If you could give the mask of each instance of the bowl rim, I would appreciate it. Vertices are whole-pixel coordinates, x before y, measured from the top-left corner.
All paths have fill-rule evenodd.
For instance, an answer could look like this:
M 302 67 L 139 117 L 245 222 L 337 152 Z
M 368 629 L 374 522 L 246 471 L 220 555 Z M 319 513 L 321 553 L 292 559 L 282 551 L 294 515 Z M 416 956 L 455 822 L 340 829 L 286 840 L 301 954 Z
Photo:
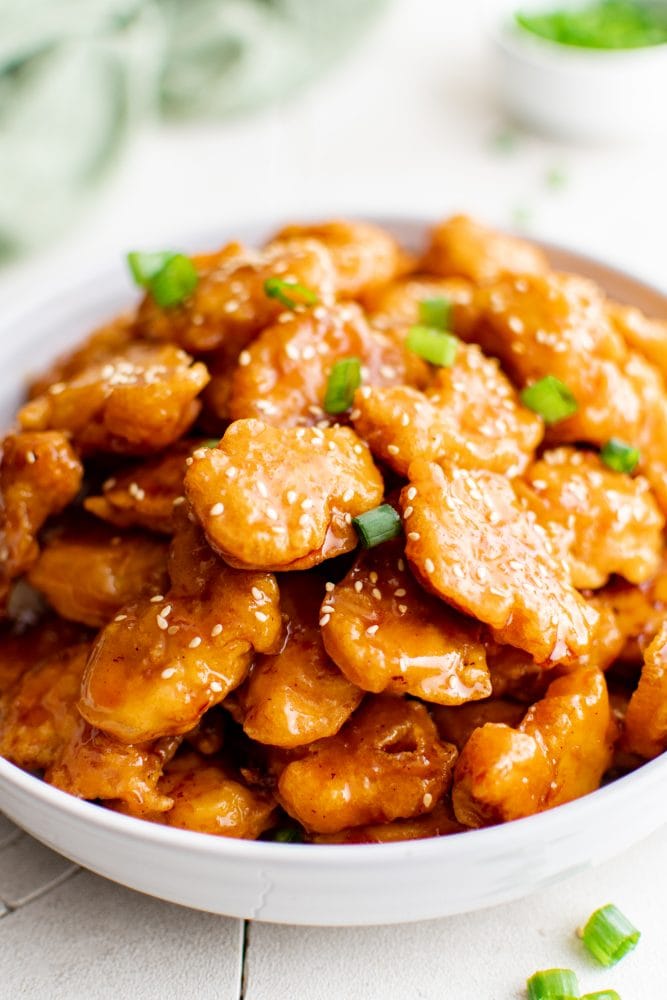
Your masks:
M 455 834 L 393 842 L 340 844 L 284 843 L 258 840 L 245 840 L 177 828 L 129 816 L 79 798 L 53 786 L 0 756 L 0 811 L 4 803 L 3 782 L 12 787 L 22 797 L 34 799 L 45 808 L 63 813 L 72 820 L 105 832 L 152 845 L 258 864 L 289 860 L 309 868 L 340 868 L 341 864 L 382 870 L 390 860 L 408 856 L 413 862 L 431 863 L 447 854 L 451 858 L 520 849 L 522 843 L 547 843 L 557 834 L 567 835 L 595 823 L 608 807 L 621 806 L 624 799 L 642 796 L 663 783 L 667 772 L 667 752 L 580 798 L 533 815 L 496 825 Z M 119 261 L 79 271 L 76 281 L 54 283 L 26 305 L 10 309 L 0 324 L 0 342 L 8 331 L 21 325 L 50 307 L 59 312 L 85 290 L 100 285 L 100 278 L 119 278 Z M 667 301 L 665 290 L 625 269 L 596 256 L 553 242 L 503 228 L 506 233 L 529 239 L 547 253 L 575 257 L 579 263 L 632 284 L 644 292 Z M 281 220 L 260 216 L 184 234 L 182 240 L 170 242 L 188 249 L 221 241 L 228 228 L 272 231 L 282 224 Z M 424 232 L 435 226 L 437 218 L 406 212 L 365 212 L 352 209 L 335 217 L 362 220 L 390 229 L 405 227 Z M 290 214 L 290 222 L 304 222 L 326 216 L 322 213 Z M 94 297 L 99 301 L 104 297 L 100 292 Z

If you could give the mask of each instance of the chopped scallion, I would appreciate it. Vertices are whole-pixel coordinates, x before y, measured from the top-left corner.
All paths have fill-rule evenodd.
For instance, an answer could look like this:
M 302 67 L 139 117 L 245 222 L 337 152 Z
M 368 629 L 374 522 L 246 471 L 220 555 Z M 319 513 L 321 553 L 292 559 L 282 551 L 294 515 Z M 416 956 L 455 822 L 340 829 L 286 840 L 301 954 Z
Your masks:
M 581 1000 L 621 1000 L 620 996 L 613 988 L 592 993 L 586 994 L 579 999 Z
M 567 969 L 551 969 L 537 972 L 527 980 L 528 1000 L 565 1000 L 579 997 L 579 987 L 576 974 L 572 971 Z
M 281 827 L 272 832 L 270 836 L 273 841 L 281 843 L 298 843 L 303 842 L 303 834 L 297 827 Z
M 617 438 L 610 438 L 602 447 L 600 451 L 600 457 L 603 463 L 613 470 L 622 473 L 630 474 L 635 471 L 641 457 L 639 449 L 628 444 Z
M 326 413 L 333 414 L 343 413 L 351 407 L 355 393 L 361 382 L 361 360 L 357 357 L 349 357 L 335 362 L 329 375 L 323 406 Z
M 454 335 L 445 331 L 429 326 L 419 324 L 411 327 L 406 338 L 406 346 L 423 359 L 435 365 L 442 367 L 451 367 L 454 363 L 458 351 L 459 341 Z
M 352 522 L 356 530 L 362 545 L 367 549 L 397 537 L 401 532 L 401 518 L 391 505 L 383 504 L 354 518 Z
M 578 407 L 576 399 L 568 387 L 556 377 L 549 375 L 522 389 L 521 400 L 524 405 L 541 416 L 548 425 L 557 423 L 571 416 L 577 412 Z
M 450 300 L 444 297 L 434 297 L 422 300 L 419 304 L 419 323 L 429 327 L 443 330 L 447 330 L 451 329 L 451 322 L 452 304 Z
M 292 309 L 299 305 L 315 305 L 318 301 L 318 296 L 314 291 L 296 281 L 287 281 L 274 276 L 265 280 L 264 285 L 264 291 L 267 297 L 275 299 L 287 308 Z
M 613 904 L 608 904 L 595 911 L 590 917 L 583 930 L 583 943 L 592 956 L 601 964 L 607 967 L 614 965 L 636 947 L 641 934 Z
M 158 252 L 152 253 L 132 252 L 126 257 L 133 277 L 138 285 L 147 289 L 160 307 L 167 308 L 181 304 L 196 288 L 198 280 L 197 270 L 192 260 L 185 255 L 171 252 Z

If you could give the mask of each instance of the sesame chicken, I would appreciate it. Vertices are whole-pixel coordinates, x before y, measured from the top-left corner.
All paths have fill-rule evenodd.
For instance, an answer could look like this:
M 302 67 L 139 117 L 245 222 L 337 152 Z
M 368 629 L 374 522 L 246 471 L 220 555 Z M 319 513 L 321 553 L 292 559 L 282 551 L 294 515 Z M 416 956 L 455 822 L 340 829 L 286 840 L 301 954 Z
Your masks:
M 667 747 L 667 619 L 664 619 L 657 634 L 644 653 L 644 660 L 638 684 L 630 699 L 625 717 L 623 744 L 626 749 L 645 758 L 652 758 L 663 752 Z
M 423 270 L 434 275 L 464 278 L 479 286 L 488 285 L 507 275 L 544 273 L 548 267 L 547 259 L 541 250 L 522 239 L 492 230 L 463 215 L 458 215 L 447 219 L 434 227 L 430 235 L 430 242 L 422 262 Z

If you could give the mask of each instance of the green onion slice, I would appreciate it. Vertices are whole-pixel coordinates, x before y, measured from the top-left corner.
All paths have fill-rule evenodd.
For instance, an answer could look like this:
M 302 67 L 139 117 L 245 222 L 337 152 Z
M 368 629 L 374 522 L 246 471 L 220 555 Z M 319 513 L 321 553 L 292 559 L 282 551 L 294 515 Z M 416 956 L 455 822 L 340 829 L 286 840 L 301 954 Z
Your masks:
M 274 276 L 265 280 L 264 285 L 264 293 L 269 297 L 277 300 L 288 309 L 293 309 L 299 305 L 315 305 L 318 301 L 318 296 L 313 290 L 295 281 L 287 281 Z
M 410 327 L 406 341 L 406 346 L 423 359 L 435 365 L 442 367 L 452 367 L 456 358 L 460 340 L 452 334 L 430 326 L 418 324 Z
M 628 444 L 617 438 L 610 438 L 602 447 L 600 451 L 600 457 L 603 463 L 613 470 L 622 473 L 630 474 L 634 472 L 640 461 L 641 455 L 639 449 Z
M 273 841 L 281 843 L 298 843 L 303 842 L 303 834 L 297 827 L 279 827 L 271 833 L 270 837 Z
M 332 414 L 343 413 L 351 407 L 355 393 L 361 382 L 361 360 L 357 357 L 349 357 L 335 362 L 330 372 L 323 405 L 325 412 Z
M 527 981 L 528 1000 L 566 1000 L 566 998 L 579 998 L 579 987 L 576 974 L 572 970 L 566 969 L 551 969 L 535 972 Z
M 521 400 L 524 405 L 541 416 L 548 425 L 557 423 L 571 416 L 577 412 L 578 407 L 576 399 L 568 387 L 556 377 L 549 375 L 523 389 L 520 395 Z
M 399 515 L 390 504 L 383 504 L 354 518 L 352 521 L 363 547 L 370 548 L 397 537 L 401 532 L 401 520 Z
M 598 992 L 586 994 L 579 999 L 581 1000 L 621 1000 L 620 995 L 614 989 L 606 989 Z
M 583 943 L 592 956 L 602 965 L 608 967 L 614 965 L 636 947 L 640 937 L 640 933 L 612 903 L 600 908 L 593 913 L 586 924 L 583 931 Z
M 194 263 L 186 255 L 170 252 L 149 253 L 139 252 L 130 252 L 127 257 L 129 267 L 135 282 L 149 291 L 158 305 L 164 309 L 181 304 L 196 288 L 198 281 L 198 274 Z
M 433 297 L 421 301 L 419 304 L 419 323 L 429 327 L 445 330 L 451 329 L 451 324 L 452 302 L 448 299 L 444 297 Z

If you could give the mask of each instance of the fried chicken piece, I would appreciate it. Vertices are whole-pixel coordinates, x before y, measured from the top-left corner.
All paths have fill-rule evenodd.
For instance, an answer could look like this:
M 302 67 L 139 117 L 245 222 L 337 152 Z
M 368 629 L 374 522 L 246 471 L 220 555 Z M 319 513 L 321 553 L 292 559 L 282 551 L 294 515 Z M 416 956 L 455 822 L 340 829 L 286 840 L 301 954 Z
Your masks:
M 667 565 L 664 560 L 653 580 L 639 586 L 632 586 L 621 581 L 615 581 L 595 594 L 591 601 L 599 608 L 604 608 L 607 614 L 611 614 L 623 639 L 618 658 L 623 662 L 640 666 L 643 661 L 644 653 L 657 634 L 663 621 L 667 615 Z
M 548 262 L 544 253 L 536 246 L 522 239 L 490 229 L 463 215 L 456 215 L 440 223 L 431 231 L 430 242 L 421 265 L 426 272 L 447 277 L 457 277 L 464 278 L 479 286 L 489 285 L 507 275 L 522 274 L 541 274 L 548 270 Z
M 427 275 L 409 275 L 374 290 L 363 296 L 364 305 L 369 315 L 369 320 L 374 327 L 385 330 L 399 330 L 406 334 L 410 326 L 421 323 L 420 306 L 422 302 L 434 299 L 444 299 L 449 305 L 449 328 L 464 339 L 469 340 L 478 320 L 477 311 L 474 301 L 474 287 L 469 281 L 459 278 L 437 278 Z
M 19 412 L 19 421 L 25 430 L 59 430 L 70 433 L 77 447 L 86 453 L 101 451 L 129 454 L 150 454 L 166 448 L 179 438 L 195 420 L 200 408 L 196 397 L 210 379 L 203 363 L 193 363 L 190 356 L 173 346 L 136 343 L 106 361 L 81 370 L 68 381 L 52 384 L 47 392 L 25 404 Z
M 567 531 L 573 585 L 578 588 L 600 588 L 615 572 L 636 585 L 654 577 L 660 563 L 663 543 L 662 534 L 665 523 L 645 477 L 638 476 L 634 478 L 608 469 L 595 454 L 568 447 L 563 447 L 546 452 L 527 472 L 526 479 L 532 492 L 525 495 L 541 521 L 554 521 Z
M 417 817 L 432 811 L 449 787 L 455 752 L 454 747 L 440 742 L 434 725 L 425 707 L 414 701 L 381 696 L 368 699 L 337 735 L 311 745 L 303 758 L 287 763 L 278 780 L 278 799 L 285 810 L 309 831 L 330 834 L 347 828 Z
M 196 526 L 186 519 L 173 540 L 170 561 L 171 588 L 166 594 L 145 598 L 125 606 L 122 613 L 101 631 L 93 648 L 83 682 L 80 712 L 91 724 L 127 743 L 145 742 L 167 735 L 182 734 L 194 728 L 204 713 L 244 680 L 255 652 L 274 652 L 282 633 L 277 582 L 270 573 L 244 572 L 232 569 L 212 553 Z
M 258 332 L 276 320 L 285 309 L 285 305 L 265 293 L 265 282 L 272 278 L 298 283 L 316 294 L 320 302 L 328 303 L 334 299 L 335 273 L 330 255 L 322 244 L 313 240 L 304 239 L 276 242 L 262 252 L 251 251 L 237 243 L 231 243 L 211 258 L 201 258 L 197 264 L 199 273 L 198 284 L 189 299 L 180 306 L 164 308 L 158 306 L 150 294 L 146 295 L 138 310 L 137 331 L 145 337 L 173 342 L 195 355 L 220 349 L 230 358 L 237 357 Z
M 29 385 L 29 398 L 33 399 L 47 393 L 50 387 L 56 383 L 69 382 L 82 371 L 107 362 L 111 357 L 121 355 L 135 337 L 134 318 L 131 314 L 124 314 L 117 317 L 94 331 L 79 345 L 67 353 L 62 355 L 42 374 L 32 379 Z
M 309 838 L 312 843 L 343 844 L 374 843 L 389 843 L 443 836 L 463 832 L 466 828 L 454 818 L 449 803 L 443 801 L 439 803 L 432 812 L 413 819 L 397 820 L 393 822 L 349 828 L 334 834 L 317 834 Z
M 87 638 L 87 630 L 76 626 L 52 614 L 47 614 L 37 623 L 26 628 L 18 628 L 14 625 L 4 625 L 0 631 L 0 696 L 16 683 L 20 677 L 41 660 L 69 646 L 77 644 Z
M 249 787 L 235 771 L 220 761 L 202 757 L 192 752 L 178 757 L 169 764 L 159 784 L 159 791 L 173 802 L 171 809 L 154 818 L 170 826 L 216 835 L 242 839 L 255 839 L 274 824 L 276 805 L 270 793 Z
M 625 729 L 623 741 L 623 748 L 644 758 L 654 758 L 667 748 L 667 619 L 665 617 L 658 632 L 646 650 L 644 656 L 644 661 L 638 685 L 630 699 L 625 718 Z
M 144 596 L 162 592 L 168 584 L 167 567 L 168 547 L 166 541 L 138 532 L 119 533 L 102 524 L 85 522 L 54 533 L 45 540 L 40 556 L 28 575 L 29 582 L 46 597 L 50 604 L 63 618 L 96 628 L 106 625 L 123 606 Z
M 461 344 L 453 367 L 438 369 L 431 387 L 424 392 L 404 385 L 387 388 L 363 386 L 355 393 L 354 427 L 368 443 L 374 454 L 404 477 L 411 462 L 418 458 L 474 469 L 485 468 L 514 477 L 526 468 L 543 436 L 544 428 L 541 418 L 521 405 L 516 391 L 500 370 L 497 362 L 484 356 L 477 346 Z
M 389 232 L 375 225 L 366 222 L 343 220 L 333 220 L 319 223 L 305 224 L 293 224 L 283 227 L 273 239 L 276 243 L 309 240 L 315 240 L 323 244 L 329 252 L 335 269 L 337 293 L 344 298 L 355 298 L 391 280 L 411 267 L 412 261 Z
M 24 673 L 6 693 L 3 700 L 2 720 L 0 724 L 0 754 L 19 766 L 29 770 L 42 770 L 54 763 L 74 732 L 79 717 L 76 708 L 83 673 L 90 647 L 89 643 L 80 643 L 51 653 Z
M 456 707 L 435 706 L 432 710 L 432 716 L 441 739 L 456 746 L 459 752 L 462 751 L 472 734 L 481 727 L 487 724 L 501 724 L 513 728 L 518 727 L 527 711 L 525 705 L 505 698 L 494 697 L 482 701 L 472 702 Z
M 232 377 L 229 409 L 232 419 L 258 417 L 275 426 L 286 427 L 313 424 L 327 417 L 323 407 L 330 372 L 336 361 L 355 356 L 362 362 L 363 382 L 368 385 L 426 385 L 430 377 L 427 365 L 415 354 L 405 348 L 399 339 L 370 328 L 360 308 L 352 302 L 327 308 L 320 307 L 301 313 L 295 313 L 285 322 L 268 327 L 239 358 L 239 364 Z
M 121 528 L 141 527 L 163 534 L 171 535 L 175 529 L 175 508 L 181 501 L 187 458 L 196 448 L 206 445 L 198 439 L 184 439 L 173 445 L 167 452 L 118 472 L 103 483 L 101 495 L 88 496 L 84 501 L 84 507 L 92 514 Z
M 287 748 L 297 747 L 337 733 L 362 700 L 363 692 L 346 678 L 325 652 L 319 627 L 320 605 L 324 590 L 323 582 L 310 575 L 290 574 L 280 579 L 281 605 L 286 622 L 287 640 L 277 655 L 258 657 L 244 686 L 236 692 L 243 711 L 243 727 L 246 734 L 256 742 Z
M 548 531 L 538 523 L 535 513 L 525 508 L 509 480 L 492 472 L 454 469 L 446 473 L 440 466 L 420 460 L 409 466 L 410 485 L 401 492 L 401 503 L 407 535 L 406 555 L 424 586 L 460 610 L 489 625 L 497 641 L 520 647 L 540 662 L 566 662 L 588 651 L 598 616 L 569 582 L 569 566 L 554 556 L 554 546 Z
M 623 305 L 609 301 L 607 308 L 607 312 L 613 326 L 620 334 L 630 348 L 642 355 L 659 370 L 664 379 L 667 379 L 667 321 L 648 317 L 638 308 Z
M 348 427 L 279 429 L 256 420 L 239 420 L 229 427 L 217 448 L 209 449 L 189 467 L 185 482 L 186 494 L 211 546 L 232 566 L 280 571 L 311 568 L 324 560 L 352 550 L 358 544 L 351 518 L 377 506 L 383 498 L 383 482 L 366 446 Z
M 558 679 L 550 685 L 544 698 L 531 707 L 517 729 L 501 723 L 488 723 L 472 732 L 456 764 L 453 794 L 454 809 L 458 820 L 466 825 L 476 827 L 531 815 L 579 797 L 599 787 L 602 776 L 610 764 L 617 730 L 610 707 L 604 675 L 594 668 L 581 668 Z
M 173 801 L 157 787 L 165 764 L 175 752 L 179 742 L 178 738 L 168 738 L 149 744 L 128 745 L 93 727 L 79 717 L 69 739 L 45 774 L 45 781 L 68 793 L 84 799 L 126 804 L 131 813 L 138 816 L 164 812 L 172 806 Z
M 76 496 L 81 486 L 83 471 L 81 463 L 65 436 L 60 431 L 14 433 L 7 435 L 2 444 L 2 458 L 0 466 L 0 605 L 5 603 L 11 581 L 29 569 L 37 559 L 39 552 L 36 536 L 49 517 L 62 511 Z
M 326 650 L 350 681 L 367 691 L 407 694 L 438 704 L 454 705 L 489 696 L 491 685 L 478 623 L 452 612 L 446 605 L 429 595 L 417 584 L 405 565 L 402 541 L 384 543 L 362 553 L 345 578 L 327 594 L 321 609 L 322 637 Z

